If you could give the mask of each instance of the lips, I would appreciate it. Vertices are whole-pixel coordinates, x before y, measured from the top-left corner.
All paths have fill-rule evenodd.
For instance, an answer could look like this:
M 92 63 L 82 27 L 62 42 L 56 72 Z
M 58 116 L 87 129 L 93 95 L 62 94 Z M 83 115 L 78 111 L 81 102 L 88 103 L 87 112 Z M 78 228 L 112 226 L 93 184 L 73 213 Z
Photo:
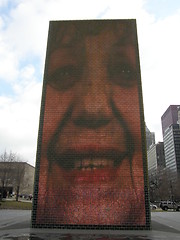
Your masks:
M 63 149 L 64 151 L 56 145 L 51 145 L 48 151 L 48 159 L 52 166 L 51 171 L 55 172 L 59 171 L 59 175 L 65 184 L 72 187 L 82 186 L 86 187 L 91 185 L 91 184 L 99 186 L 102 184 L 104 190 L 106 188 L 111 188 L 116 182 L 119 177 L 119 167 L 123 161 L 129 160 L 130 154 L 128 151 L 124 151 L 124 148 L 119 148 L 115 146 L 103 145 L 84 145 L 74 145 L 68 148 L 67 147 Z

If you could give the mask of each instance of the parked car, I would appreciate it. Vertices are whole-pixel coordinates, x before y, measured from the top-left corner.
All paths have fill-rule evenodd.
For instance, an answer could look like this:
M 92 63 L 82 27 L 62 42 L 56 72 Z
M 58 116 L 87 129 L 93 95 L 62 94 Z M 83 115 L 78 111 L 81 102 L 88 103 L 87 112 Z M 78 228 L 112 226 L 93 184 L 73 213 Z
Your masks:
M 152 210 L 156 210 L 158 208 L 157 205 L 150 203 L 150 209 Z
M 180 204 L 177 203 L 173 201 L 161 201 L 160 206 L 161 209 L 167 211 L 168 209 L 172 209 L 178 211 L 180 211 Z

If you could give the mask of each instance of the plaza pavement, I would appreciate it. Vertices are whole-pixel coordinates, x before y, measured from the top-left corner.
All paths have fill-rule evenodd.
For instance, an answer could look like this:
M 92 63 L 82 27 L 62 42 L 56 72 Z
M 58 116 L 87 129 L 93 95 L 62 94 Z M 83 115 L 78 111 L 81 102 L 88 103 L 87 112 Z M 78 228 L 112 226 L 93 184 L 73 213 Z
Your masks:
M 55 240 L 58 239 L 66 240 L 64 239 L 80 240 L 106 240 L 104 239 L 113 240 L 150 240 L 172 240 L 180 239 L 180 212 L 152 212 L 152 230 L 148 231 L 144 230 L 140 231 L 138 230 L 134 231 L 118 230 L 75 230 L 45 229 L 30 229 L 31 215 L 31 211 L 27 210 L 0 210 L 0 240 L 6 239 L 7 240 L 29 240 L 31 239 L 36 240 L 51 239 Z

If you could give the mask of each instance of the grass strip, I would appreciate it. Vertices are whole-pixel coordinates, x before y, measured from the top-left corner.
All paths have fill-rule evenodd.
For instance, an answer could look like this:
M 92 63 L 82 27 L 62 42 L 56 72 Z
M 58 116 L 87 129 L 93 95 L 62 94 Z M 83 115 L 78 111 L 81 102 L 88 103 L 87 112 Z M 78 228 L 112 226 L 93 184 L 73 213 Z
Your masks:
M 12 201 L 4 201 L 4 200 L 0 202 L 0 209 L 14 209 L 27 210 L 31 210 L 32 208 L 32 203 L 30 202 Z

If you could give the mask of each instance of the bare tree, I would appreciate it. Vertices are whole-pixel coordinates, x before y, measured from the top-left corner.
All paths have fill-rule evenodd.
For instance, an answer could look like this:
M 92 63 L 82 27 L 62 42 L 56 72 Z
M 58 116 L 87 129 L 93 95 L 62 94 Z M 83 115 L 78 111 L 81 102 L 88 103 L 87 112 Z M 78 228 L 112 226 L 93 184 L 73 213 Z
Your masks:
M 19 156 L 15 153 L 9 152 L 11 153 L 7 153 L 5 150 L 0 156 L 0 180 L 2 192 L 2 197 L 5 197 L 6 193 L 5 195 L 6 190 L 9 185 L 14 186 L 16 189 L 16 201 L 18 201 L 19 194 L 21 185 L 22 185 L 25 172 L 25 163 L 27 162 L 23 162 Z
M 149 185 L 150 199 L 151 201 L 170 200 L 175 201 L 173 200 L 180 201 L 180 177 L 174 178 L 174 173 L 172 170 L 165 168 L 159 167 L 153 174 L 149 175 Z
M 17 160 L 20 160 L 16 162 L 16 164 L 14 172 L 14 177 L 16 185 L 16 201 L 18 201 L 19 194 L 21 185 L 23 184 L 23 182 L 25 171 L 25 162 L 23 162 L 19 159 Z
M 170 191 L 169 177 L 168 176 L 167 169 L 162 167 L 158 167 L 157 172 L 158 180 L 159 184 L 158 195 L 158 200 L 167 200 L 169 199 Z
M 0 156 L 0 177 L 1 191 L 1 195 L 2 197 L 6 196 L 6 192 L 5 188 L 12 182 L 12 173 L 13 169 L 12 162 L 14 162 L 15 158 L 15 154 L 11 152 L 9 153 L 8 154 L 5 150 Z
M 174 190 L 173 188 L 174 192 L 173 191 L 174 194 L 174 200 L 178 202 L 180 202 L 180 173 L 178 173 L 177 176 L 177 180 L 175 184 L 174 185 Z

